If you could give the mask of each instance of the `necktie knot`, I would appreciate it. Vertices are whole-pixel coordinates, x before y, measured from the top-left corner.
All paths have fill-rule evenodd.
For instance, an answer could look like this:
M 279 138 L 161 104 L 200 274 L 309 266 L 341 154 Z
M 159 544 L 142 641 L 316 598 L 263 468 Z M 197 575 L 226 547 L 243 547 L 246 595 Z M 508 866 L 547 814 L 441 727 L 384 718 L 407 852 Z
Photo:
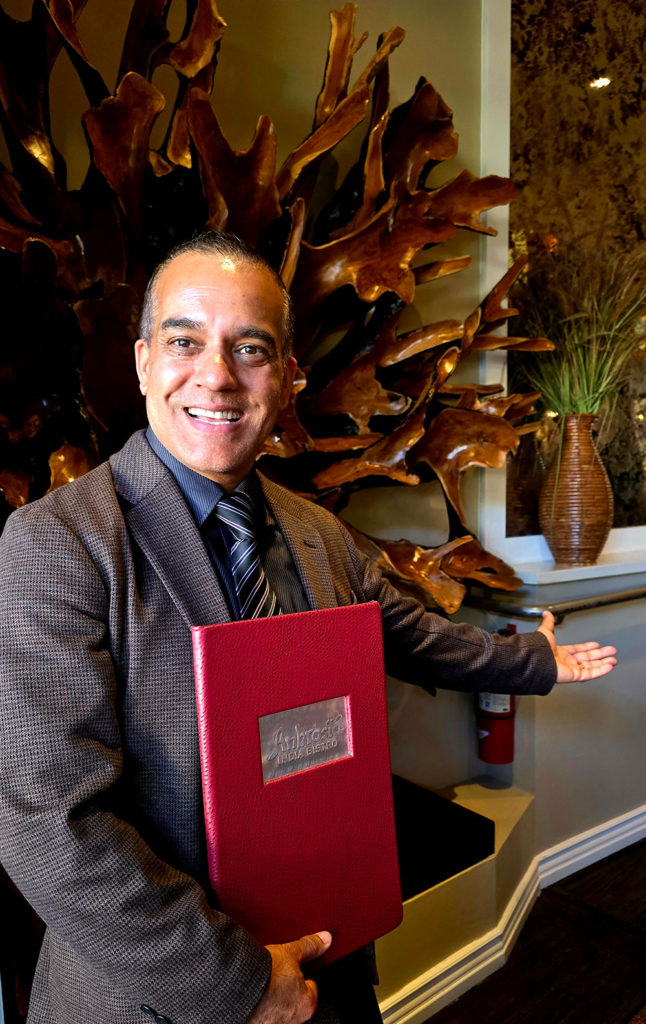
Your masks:
M 255 511 L 253 498 L 243 491 L 226 494 L 217 504 L 215 510 L 216 517 L 230 532 L 233 538 L 230 554 L 231 571 L 238 599 L 241 618 L 255 618 L 280 614 L 276 596 L 270 587 L 262 566 L 255 534 Z

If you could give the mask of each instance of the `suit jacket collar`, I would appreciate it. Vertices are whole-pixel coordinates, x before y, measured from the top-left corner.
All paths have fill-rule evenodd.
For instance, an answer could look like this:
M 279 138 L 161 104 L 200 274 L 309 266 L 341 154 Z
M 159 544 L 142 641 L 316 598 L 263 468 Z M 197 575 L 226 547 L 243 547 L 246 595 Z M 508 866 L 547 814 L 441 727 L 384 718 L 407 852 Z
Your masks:
M 227 621 L 231 618 L 225 598 L 196 524 L 178 485 L 170 472 L 154 453 L 145 438 L 144 431 L 136 433 L 110 461 L 115 488 L 121 499 L 126 522 L 133 538 L 157 573 L 188 626 Z
M 133 435 L 122 449 L 109 460 L 115 486 L 124 506 L 124 516 L 134 539 L 150 562 L 188 625 L 202 625 L 231 620 L 225 598 L 198 529 L 181 492 L 171 473 L 157 457 L 146 440 L 144 430 Z M 334 607 L 337 603 L 328 556 L 320 535 L 304 522 L 300 502 L 287 490 L 258 474 L 264 496 L 289 549 L 311 609 Z

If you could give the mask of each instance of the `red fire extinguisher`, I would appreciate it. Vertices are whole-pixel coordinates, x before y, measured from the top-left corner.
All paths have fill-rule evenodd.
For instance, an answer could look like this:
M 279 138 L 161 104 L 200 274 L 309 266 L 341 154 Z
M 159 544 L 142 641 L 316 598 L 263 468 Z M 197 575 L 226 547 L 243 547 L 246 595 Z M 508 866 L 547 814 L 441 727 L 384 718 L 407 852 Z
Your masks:
M 514 753 L 514 725 L 515 703 L 514 695 L 482 692 L 477 695 L 478 758 L 491 765 L 507 764 L 513 761 Z M 507 627 L 498 631 L 500 635 L 509 636 L 516 633 L 516 626 L 508 623 Z

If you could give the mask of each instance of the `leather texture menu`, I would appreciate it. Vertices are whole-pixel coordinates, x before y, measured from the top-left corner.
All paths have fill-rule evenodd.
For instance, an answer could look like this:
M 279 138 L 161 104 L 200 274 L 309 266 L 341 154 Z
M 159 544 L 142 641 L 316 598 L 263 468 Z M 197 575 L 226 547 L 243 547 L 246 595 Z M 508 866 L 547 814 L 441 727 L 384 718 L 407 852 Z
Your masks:
M 192 628 L 199 732 L 210 880 L 221 907 L 263 944 L 286 942 L 325 928 L 333 934 L 332 947 L 315 964 L 331 962 L 394 928 L 401 921 L 402 909 L 393 812 L 380 606 L 372 603 Z

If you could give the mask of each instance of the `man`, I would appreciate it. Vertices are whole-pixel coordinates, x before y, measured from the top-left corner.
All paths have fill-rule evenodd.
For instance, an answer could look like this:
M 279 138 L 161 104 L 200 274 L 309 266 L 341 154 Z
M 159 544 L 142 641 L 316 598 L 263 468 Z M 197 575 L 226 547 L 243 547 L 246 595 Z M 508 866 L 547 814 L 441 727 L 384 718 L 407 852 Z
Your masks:
M 310 1020 L 316 1008 L 317 983 L 302 976 L 301 963 L 319 956 L 332 939 L 326 931 L 265 949 L 219 910 L 207 881 L 189 627 L 244 615 L 235 569 L 234 536 L 218 517 L 218 502 L 255 500 L 254 531 L 261 547 L 260 596 L 289 612 L 377 599 L 382 607 L 387 668 L 405 680 L 458 688 L 546 693 L 555 682 L 600 677 L 614 667 L 614 649 L 587 643 L 570 649 L 557 648 L 549 615 L 536 633 L 504 640 L 468 626 L 449 623 L 399 595 L 362 557 L 337 519 L 253 473 L 255 457 L 290 389 L 296 364 L 289 354 L 289 297 L 274 271 L 233 236 L 208 235 L 180 247 L 153 277 L 146 298 L 135 359 L 151 428 L 134 436 L 110 462 L 11 516 L 0 544 L 0 593 L 4 780 L 0 800 L 3 862 L 48 926 L 33 986 L 29 1020 L 35 1024 L 144 1023 L 149 1018 L 174 1024 L 278 1024 Z M 380 1020 L 360 954 L 318 975 L 320 1004 L 313 1019 L 323 1022 Z

